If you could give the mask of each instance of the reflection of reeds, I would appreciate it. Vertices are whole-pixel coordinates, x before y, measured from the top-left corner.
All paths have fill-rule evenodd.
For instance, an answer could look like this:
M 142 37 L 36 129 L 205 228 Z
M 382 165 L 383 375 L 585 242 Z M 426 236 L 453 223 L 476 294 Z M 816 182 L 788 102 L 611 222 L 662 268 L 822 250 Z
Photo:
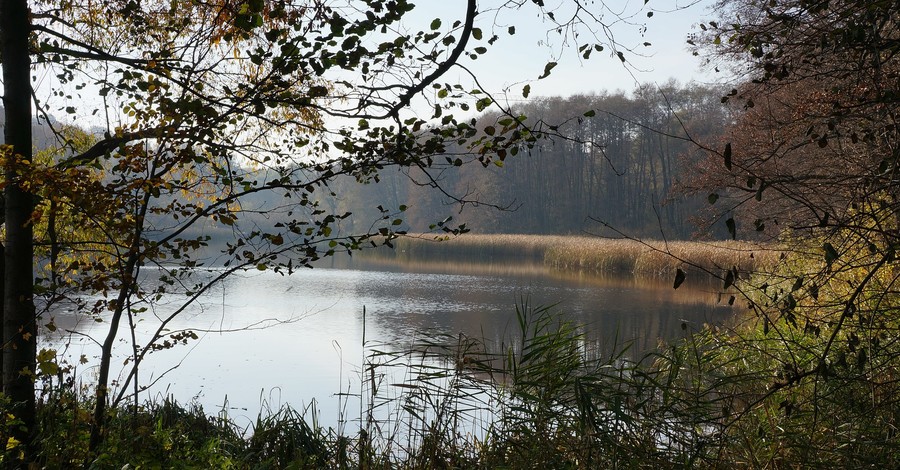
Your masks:
M 757 324 L 744 329 L 703 328 L 630 362 L 626 356 L 628 345 L 617 343 L 610 352 L 596 351 L 584 335 L 583 326 L 566 320 L 565 315 L 550 308 L 530 306 L 524 299 L 516 309 L 516 328 L 491 346 L 486 339 L 424 332 L 408 345 L 386 344 L 373 348 L 360 372 L 363 403 L 356 433 L 319 427 L 315 403 L 300 412 L 287 406 L 273 409 L 266 406 L 250 428 L 239 427 L 227 414 L 227 401 L 218 417 L 207 416 L 200 407 L 166 400 L 132 408 L 112 407 L 105 441 L 97 455 L 87 451 L 90 400 L 81 395 L 72 378 L 48 377 L 59 384 L 45 389 L 39 402 L 39 466 L 46 468 L 230 468 L 420 469 L 567 468 L 898 468 L 896 426 L 898 389 L 890 362 L 880 362 L 897 356 L 897 341 L 883 343 L 867 365 L 856 354 L 823 366 L 813 357 L 812 369 L 791 368 L 796 364 L 807 367 L 811 351 L 829 341 L 828 335 L 810 335 L 796 329 L 779 338 Z M 0 409 L 8 418 L 9 401 L 0 399 Z
M 360 468 L 374 468 L 376 462 L 387 468 L 429 469 L 434 468 L 630 468 L 719 467 L 716 426 L 721 408 L 714 393 L 696 392 L 694 384 L 707 346 L 690 340 L 670 348 L 663 348 L 636 361 L 626 360 L 627 344 L 616 344 L 611 352 L 603 353 L 592 350 L 579 327 L 548 307 L 532 307 L 524 300 L 516 309 L 516 336 L 502 339 L 496 352 L 484 340 L 454 335 L 429 335 L 410 345 L 373 352 L 366 368 L 402 370 L 402 380 L 371 385 L 381 390 L 374 406 L 391 408 L 391 421 L 380 421 L 379 433 L 365 433 L 361 448 L 370 450 L 372 456 L 360 461 Z
M 576 236 L 507 235 L 488 235 L 467 234 L 438 242 L 427 236 L 408 236 L 395 241 L 395 250 L 389 255 L 404 260 L 440 260 L 498 262 L 539 261 L 557 270 L 598 273 L 630 273 L 643 277 L 671 276 L 676 270 L 717 272 L 734 268 L 742 272 L 755 272 L 768 269 L 777 262 L 779 251 L 773 246 L 741 241 L 698 242 L 694 241 L 644 241 Z

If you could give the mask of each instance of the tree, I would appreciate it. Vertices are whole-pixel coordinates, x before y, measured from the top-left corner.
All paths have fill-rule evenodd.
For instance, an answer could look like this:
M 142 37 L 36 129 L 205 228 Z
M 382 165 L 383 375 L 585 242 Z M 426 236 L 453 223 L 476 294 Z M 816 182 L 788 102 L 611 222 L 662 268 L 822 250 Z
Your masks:
M 764 2 L 737 0 L 718 3 L 722 18 L 702 25 L 703 31 L 694 40 L 742 81 L 721 101 L 728 104 L 733 122 L 722 142 L 706 144 L 709 158 L 697 168 L 696 189 L 704 191 L 732 237 L 759 232 L 784 246 L 783 262 L 768 276 L 758 275 L 743 286 L 758 318 L 760 339 L 748 339 L 769 369 L 748 371 L 767 381 L 731 422 L 730 436 L 739 441 L 741 432 L 768 435 L 783 448 L 756 451 L 773 459 L 764 465 L 780 466 L 779 459 L 815 466 L 855 466 L 893 459 L 896 441 L 883 425 L 896 417 L 896 369 L 900 358 L 896 332 L 899 319 L 897 250 L 900 246 L 898 186 L 898 101 L 896 91 L 899 77 L 897 3 L 846 0 Z M 744 275 L 731 269 L 723 276 L 727 287 Z M 754 417 L 771 416 L 771 426 L 758 427 Z M 869 443 L 863 451 L 846 444 L 864 441 Z
M 33 269 L 33 237 L 31 225 L 32 200 L 24 181 L 28 163 L 31 159 L 30 56 L 28 52 L 30 33 L 27 2 L 23 1 L 4 1 L 0 6 L 0 58 L 2 59 L 4 91 L 3 104 L 7 113 L 2 152 L 5 184 L 3 196 L 4 202 L 4 222 L 6 230 L 4 248 L 2 363 L 3 392 L 14 405 L 12 411 L 27 426 L 13 436 L 23 443 L 30 443 L 33 430 L 26 424 L 34 421 L 35 396 L 32 382 L 37 334 L 33 301 L 32 275 Z
M 710 23 L 705 36 L 718 56 L 737 61 L 736 74 L 749 80 L 722 99 L 735 109 L 735 139 L 724 163 L 731 172 L 730 181 L 718 183 L 739 189 L 750 200 L 766 200 L 767 210 L 778 209 L 758 222 L 800 230 L 850 226 L 858 215 L 847 210 L 851 204 L 882 197 L 896 200 L 896 184 L 893 175 L 897 160 L 895 125 L 896 99 L 891 90 L 897 76 L 894 7 L 885 2 L 783 2 L 774 6 L 763 6 L 753 2 L 723 2 L 720 6 L 727 13 L 721 21 Z
M 362 183 L 376 178 L 385 167 L 411 168 L 424 185 L 441 186 L 431 175 L 443 167 L 475 162 L 487 166 L 532 145 L 537 135 L 517 118 L 498 129 L 481 133 L 474 119 L 457 118 L 450 112 L 494 107 L 509 115 L 486 90 L 441 81 L 456 64 L 483 56 L 500 35 L 514 35 L 514 28 L 498 27 L 490 34 L 479 25 L 492 11 L 482 14 L 473 0 L 450 26 L 437 17 L 419 32 L 407 33 L 403 22 L 414 6 L 404 0 L 263 2 L 259 1 L 168 2 L 119 0 L 76 2 L 1 0 L 0 7 L 6 123 L 4 148 L 6 288 L 4 306 L 3 388 L 22 424 L 14 437 L 24 443 L 24 460 L 33 459 L 35 365 L 54 354 L 35 354 L 36 316 L 49 315 L 59 301 L 68 300 L 110 327 L 102 347 L 91 434 L 91 450 L 101 445 L 107 406 L 139 394 L 138 366 L 149 353 L 196 337 L 189 332 L 166 334 L 166 325 L 208 289 L 238 269 L 272 269 L 286 275 L 336 251 L 352 252 L 366 245 L 388 244 L 396 235 L 405 206 L 378 207 L 379 222 L 353 234 L 334 230 L 351 214 L 324 203 L 319 193 L 334 196 L 331 182 L 346 176 Z M 102 132 L 87 150 L 60 132 L 61 156 L 43 165 L 31 159 L 31 97 L 40 116 L 58 112 L 84 118 L 92 115 Z M 110 385 L 111 349 L 118 332 L 152 309 L 163 295 L 182 294 L 184 303 L 161 319 L 151 341 L 135 345 L 130 370 L 114 395 Z M 549 23 L 550 30 L 574 39 L 585 58 L 591 50 L 622 50 L 610 37 L 591 33 L 600 14 L 577 3 L 566 17 L 536 1 L 534 7 Z M 35 242 L 55 253 L 33 279 Z M 31 74 L 51 74 L 59 85 L 47 90 L 33 85 Z M 533 8 L 528 2 L 506 0 L 499 9 Z M 464 150 L 454 159 L 442 155 L 451 142 Z M 426 119 L 416 116 L 419 101 L 434 111 Z M 210 276 L 195 269 L 212 264 L 224 267 Z M 142 273 L 158 271 L 158 283 L 144 283 Z M 47 227 L 38 240 L 31 228 L 40 223 Z M 55 262 L 62 253 L 70 260 L 64 267 Z M 457 233 L 465 228 L 444 224 L 443 229 Z M 57 237 L 78 228 L 80 236 Z
M 684 175 L 680 168 L 681 159 L 690 165 L 693 153 L 690 139 L 704 139 L 716 134 L 725 123 L 717 90 L 696 85 L 678 85 L 673 83 L 662 86 L 643 85 L 627 95 L 623 92 L 535 100 L 516 109 L 534 127 L 552 127 L 557 135 L 537 141 L 526 159 L 517 159 L 487 168 L 463 167 L 442 176 L 462 194 L 477 192 L 479 198 L 506 203 L 515 211 L 493 211 L 467 207 L 459 214 L 445 206 L 443 210 L 478 232 L 568 234 L 597 230 L 600 221 L 635 236 L 689 238 L 693 229 L 687 221 L 689 213 L 700 204 L 701 198 L 681 198 L 673 191 Z M 410 210 L 435 202 L 439 195 L 433 194 L 424 201 L 415 197 Z M 440 213 L 441 206 L 425 208 L 426 213 Z M 486 115 L 480 121 L 485 127 L 491 123 Z M 494 121 L 502 120 L 505 116 L 495 116 Z

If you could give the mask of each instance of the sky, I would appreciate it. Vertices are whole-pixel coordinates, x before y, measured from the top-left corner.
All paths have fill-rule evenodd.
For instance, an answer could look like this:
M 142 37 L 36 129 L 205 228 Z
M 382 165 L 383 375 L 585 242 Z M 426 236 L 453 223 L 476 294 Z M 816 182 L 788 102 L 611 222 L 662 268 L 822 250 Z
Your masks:
M 522 88 L 527 82 L 531 88 L 530 100 L 546 96 L 565 96 L 615 90 L 631 91 L 641 84 L 663 83 L 673 78 L 683 82 L 692 81 L 711 82 L 716 78 L 699 67 L 700 61 L 687 50 L 686 38 L 696 24 L 710 17 L 709 6 L 713 0 L 641 0 L 579 1 L 602 22 L 609 27 L 608 31 L 622 46 L 628 65 L 611 55 L 610 48 L 595 54 L 588 60 L 582 60 L 575 46 L 554 32 L 547 33 L 553 27 L 531 0 L 479 0 L 479 14 L 477 25 L 485 33 L 482 41 L 470 41 L 469 49 L 482 45 L 488 47 L 488 52 L 474 61 L 464 56 L 460 62 L 477 76 L 481 86 L 496 98 L 512 105 L 526 101 L 522 96 Z M 414 0 L 416 7 L 406 20 L 409 32 L 428 30 L 433 19 L 441 18 L 443 31 L 449 31 L 454 20 L 465 18 L 466 0 Z M 544 0 L 546 11 L 554 11 L 558 20 L 571 15 L 572 0 Z M 455 67 L 439 82 L 460 83 L 475 87 L 464 70 Z M 50 73 L 39 74 L 38 91 L 56 84 Z M 82 111 L 75 119 L 82 124 L 100 124 L 97 117 Z M 559 62 L 548 78 L 537 80 L 548 61 Z M 501 37 L 494 45 L 488 46 L 487 39 L 494 33 Z M 523 3 L 521 8 L 500 7 L 515 2 Z M 506 33 L 509 26 L 515 26 L 516 34 L 511 36 Z M 581 28 L 582 38 L 591 32 Z M 431 107 L 426 105 L 424 114 L 430 114 Z M 602 30 L 600 39 L 607 41 Z M 70 117 L 55 112 L 63 119 Z M 90 101 L 90 97 L 82 95 L 82 99 Z
M 582 60 L 574 46 L 564 47 L 559 35 L 546 32 L 552 25 L 541 19 L 537 8 L 529 1 L 519 10 L 504 10 L 495 15 L 490 5 L 501 0 L 481 1 L 482 13 L 479 26 L 484 30 L 486 40 L 494 22 L 499 39 L 485 55 L 474 61 L 467 59 L 463 62 L 475 72 L 484 88 L 494 94 L 509 90 L 508 98 L 520 101 L 524 80 L 531 80 L 532 97 L 545 96 L 567 96 L 575 94 L 618 90 L 631 91 L 639 84 L 663 83 L 672 78 L 682 82 L 695 81 L 706 83 L 715 81 L 716 77 L 700 67 L 700 60 L 687 50 L 687 36 L 696 24 L 711 17 L 710 1 L 672 0 L 627 1 L 610 0 L 605 8 L 600 1 L 587 6 L 602 14 L 601 21 L 609 24 L 609 30 L 618 43 L 633 50 L 622 49 L 629 66 L 625 67 L 617 57 L 612 57 L 609 48 L 599 53 L 595 52 L 589 60 Z M 464 16 L 466 2 L 462 0 L 448 1 L 420 0 L 414 10 L 416 21 L 420 18 L 425 26 L 435 17 L 444 18 L 444 25 Z M 547 9 L 559 8 L 556 19 L 565 17 L 566 0 L 547 1 Z M 546 79 L 535 81 L 543 72 L 547 61 L 557 61 L 558 65 Z M 452 81 L 457 77 L 464 82 L 463 71 L 455 70 L 445 81 Z M 510 37 L 505 33 L 509 24 L 516 26 L 516 34 Z M 653 12 L 652 17 L 647 17 L 648 10 Z M 624 19 L 615 18 L 618 12 Z

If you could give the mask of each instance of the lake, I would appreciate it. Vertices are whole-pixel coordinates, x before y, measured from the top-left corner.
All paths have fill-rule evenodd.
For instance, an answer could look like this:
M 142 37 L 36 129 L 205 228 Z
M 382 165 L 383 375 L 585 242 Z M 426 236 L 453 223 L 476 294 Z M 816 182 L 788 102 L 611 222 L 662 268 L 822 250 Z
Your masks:
M 154 383 L 142 396 L 158 400 L 170 394 L 183 404 L 195 399 L 210 414 L 224 409 L 239 422 L 250 423 L 262 408 L 278 409 L 284 403 L 302 410 L 314 400 L 321 424 L 335 427 L 343 417 L 352 420 L 359 417 L 359 401 L 338 397 L 339 393 L 359 394 L 361 365 L 371 349 L 402 348 L 426 331 L 473 336 L 497 345 L 516 336 L 516 305 L 525 301 L 535 306 L 550 306 L 583 326 L 586 340 L 609 352 L 614 341 L 634 340 L 631 350 L 635 356 L 656 346 L 661 339 L 675 339 L 707 323 L 722 323 L 734 314 L 732 308 L 722 303 L 714 286 L 687 284 L 674 291 L 670 280 L 652 281 L 558 273 L 537 265 L 437 263 L 383 263 L 356 261 L 352 264 L 304 270 L 285 277 L 267 270 L 234 274 L 171 324 L 171 330 L 190 329 L 198 334 L 199 340 L 150 354 L 141 366 L 141 385 Z M 44 337 L 42 347 L 58 347 L 73 365 L 84 355 L 87 363 L 77 366 L 76 377 L 85 384 L 94 380 L 99 346 L 109 324 L 78 316 L 77 312 L 58 312 L 58 335 Z M 173 295 L 152 310 L 139 315 L 136 329 L 139 342 L 157 327 L 158 319 L 179 304 Z M 131 353 L 130 334 L 121 333 L 111 374 L 128 372 L 124 364 Z

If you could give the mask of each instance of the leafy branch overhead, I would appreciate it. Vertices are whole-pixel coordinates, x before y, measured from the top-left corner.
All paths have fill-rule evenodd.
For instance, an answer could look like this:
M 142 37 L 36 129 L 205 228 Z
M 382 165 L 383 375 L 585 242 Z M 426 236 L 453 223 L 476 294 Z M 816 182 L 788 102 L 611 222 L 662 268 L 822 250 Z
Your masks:
M 75 2 L 0 0 L 6 133 L 4 146 L 6 249 L 18 257 L 7 265 L 6 277 L 23 280 L 14 292 L 15 308 L 4 312 L 5 322 L 24 326 L 4 333 L 5 341 L 21 341 L 21 347 L 5 350 L 4 388 L 18 390 L 27 431 L 34 386 L 15 375 L 23 368 L 35 372 L 35 314 L 49 314 L 62 301 L 73 302 L 80 311 L 109 327 L 101 341 L 91 448 L 101 444 L 106 405 L 139 395 L 138 368 L 148 353 L 193 339 L 190 335 L 173 339 L 166 334 L 169 323 L 212 286 L 237 270 L 256 269 L 288 274 L 321 258 L 390 242 L 404 232 L 405 204 L 377 208 L 377 216 L 349 229 L 351 213 L 333 206 L 339 181 L 372 182 L 390 167 L 414 170 L 418 181 L 461 203 L 474 202 L 441 186 L 440 171 L 472 162 L 501 165 L 505 158 L 530 147 L 553 130 L 534 129 L 522 115 L 500 105 L 463 64 L 489 53 L 499 35 L 485 33 L 496 10 L 482 13 L 476 0 L 468 0 L 457 12 L 417 24 L 407 0 L 244 2 L 125 1 Z M 110 358 L 117 335 L 170 295 L 181 295 L 185 300 L 172 314 L 158 317 L 155 334 L 143 344 L 136 344 L 126 373 L 113 394 Z M 595 11 L 579 4 L 567 22 L 556 21 L 555 10 L 526 2 L 504 2 L 499 10 L 534 9 L 565 37 L 583 29 L 596 49 L 614 44 L 597 6 Z M 32 159 L 30 130 L 32 98 L 38 115 L 57 134 L 51 152 Z M 457 117 L 449 112 L 484 111 L 491 108 L 504 116 L 495 125 L 483 126 L 474 117 Z M 459 234 L 467 229 L 443 218 L 434 224 L 436 231 Z M 160 271 L 159 282 L 151 285 L 140 280 L 148 268 Z M 469 83 L 446 83 L 451 70 L 460 70 Z M 195 268 L 214 265 L 222 269 L 211 277 L 200 276 Z M 32 77 L 52 77 L 52 86 L 37 86 Z M 60 125 L 58 119 L 74 120 L 89 129 Z M 42 295 L 41 310 L 34 312 L 34 293 Z M 43 372 L 49 368 L 46 353 L 39 359 Z M 420 110 L 431 108 L 434 114 L 422 119 Z M 508 36 L 516 32 L 511 26 L 502 28 Z

